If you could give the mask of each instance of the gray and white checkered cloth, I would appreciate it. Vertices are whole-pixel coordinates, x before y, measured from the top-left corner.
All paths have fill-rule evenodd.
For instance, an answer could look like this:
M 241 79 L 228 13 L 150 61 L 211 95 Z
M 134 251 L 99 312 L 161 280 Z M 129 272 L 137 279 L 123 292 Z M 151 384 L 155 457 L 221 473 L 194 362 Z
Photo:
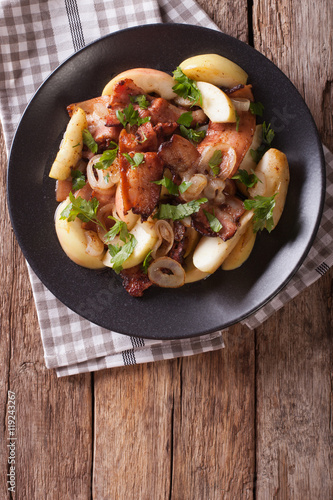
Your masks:
M 151 23 L 166 22 L 184 23 L 218 29 L 205 13 L 193 0 L 98 0 L 42 0 L 0 0 L 0 111 L 8 151 L 20 118 L 28 102 L 43 80 L 63 61 L 73 53 L 99 37 L 124 28 Z M 131 337 L 106 330 L 82 318 L 65 306 L 49 292 L 28 266 L 35 301 L 40 325 L 46 364 L 50 368 L 55 368 L 58 376 L 63 376 L 117 366 L 148 362 L 185 356 L 224 348 L 222 331 L 192 339 L 161 341 Z M 327 170 L 327 195 L 323 218 L 316 240 L 305 262 L 285 289 L 258 312 L 244 321 L 247 326 L 254 328 L 326 272 L 333 263 L 333 155 L 324 147 Z

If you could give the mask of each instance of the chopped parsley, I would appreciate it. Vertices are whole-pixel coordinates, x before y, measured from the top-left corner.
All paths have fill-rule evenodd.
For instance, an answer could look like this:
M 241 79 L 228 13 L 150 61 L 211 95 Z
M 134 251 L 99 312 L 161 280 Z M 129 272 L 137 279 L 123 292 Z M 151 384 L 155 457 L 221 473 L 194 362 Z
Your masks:
M 264 106 L 261 102 L 251 102 L 250 105 L 250 112 L 255 115 L 257 115 L 261 117 L 263 116 Z
M 211 169 L 214 176 L 216 176 L 219 174 L 220 170 L 220 166 L 222 159 L 222 151 L 220 150 L 215 150 L 209 162 L 209 166 Z
M 273 141 L 275 134 L 274 130 L 272 129 L 270 124 L 266 125 L 266 122 L 264 122 L 262 128 L 263 137 L 262 138 L 262 144 L 256 150 L 250 149 L 250 153 L 253 159 L 256 163 L 258 163 L 266 152 L 270 149 L 272 141 Z
M 182 136 L 191 141 L 197 143 L 204 139 L 206 132 L 205 130 L 201 130 L 190 128 L 185 127 L 184 125 L 180 125 L 180 131 Z
M 103 152 L 102 155 L 99 160 L 94 166 L 94 168 L 104 170 L 110 167 L 115 160 L 117 156 L 118 150 L 118 146 L 115 142 L 111 141 L 109 145 L 115 146 L 111 149 L 108 149 Z
M 153 181 L 155 184 L 165 186 L 168 191 L 171 195 L 178 196 L 180 192 L 181 194 L 185 192 L 190 186 L 193 183 L 189 182 L 183 181 L 179 186 L 172 181 L 172 180 L 167 177 L 164 176 L 162 180 Z
M 149 102 L 144 94 L 140 94 L 142 95 L 130 96 L 131 103 L 137 103 L 141 109 L 147 109 L 150 104 L 150 102 Z
M 97 153 L 98 149 L 98 145 L 91 134 L 88 129 L 84 129 L 82 132 L 82 136 L 83 142 L 90 150 L 92 152 L 95 154 Z
M 118 119 L 123 126 L 125 128 L 128 123 L 130 126 L 137 125 L 139 126 L 146 122 L 150 121 L 151 117 L 147 117 L 143 118 L 140 117 L 139 114 L 138 110 L 135 110 L 131 102 L 127 107 L 123 109 L 123 111 L 118 110 L 116 111 L 116 115 Z
M 84 174 L 79 170 L 73 169 L 75 170 L 71 170 L 72 184 L 72 188 L 75 192 L 76 191 L 84 187 L 86 183 L 86 179 Z
M 262 231 L 265 227 L 270 233 L 274 226 L 273 215 L 273 211 L 276 203 L 275 198 L 278 193 L 276 193 L 270 197 L 264 197 L 259 195 L 255 196 L 253 200 L 248 200 L 250 199 L 244 201 L 244 206 L 246 210 L 254 209 L 254 232 Z
M 67 219 L 69 222 L 73 221 L 78 217 L 81 221 L 86 222 L 90 221 L 95 223 L 104 229 L 106 229 L 104 225 L 97 217 L 97 211 L 99 204 L 98 200 L 95 197 L 90 200 L 85 200 L 79 196 L 75 198 L 75 197 L 71 191 L 69 195 L 70 202 L 60 214 L 60 219 Z
M 251 188 L 256 185 L 258 181 L 262 182 L 255 174 L 252 169 L 251 173 L 252 172 L 250 175 L 246 170 L 240 169 L 239 169 L 236 174 L 231 179 L 238 180 L 243 183 L 246 187 Z
M 239 131 L 240 117 L 238 113 L 237 114 L 237 110 L 235 110 L 236 122 L 236 132 L 238 132 Z
M 132 158 L 128 153 L 125 153 L 121 154 L 125 157 L 130 164 L 132 169 L 137 168 L 140 164 L 144 163 L 144 154 L 142 153 L 135 153 Z
M 153 259 L 151 255 L 152 251 L 152 249 L 151 249 L 146 256 L 142 264 L 142 268 L 144 273 L 147 274 L 148 270 L 148 268 L 152 260 Z
M 182 113 L 177 121 L 177 122 L 179 125 L 183 125 L 186 127 L 190 127 L 193 120 L 193 117 L 191 112 L 184 112 L 186 113 Z
M 222 225 L 215 215 L 210 213 L 205 210 L 203 210 L 206 217 L 209 222 L 210 227 L 212 230 L 212 231 L 217 233 L 222 229 Z
M 125 243 L 127 238 L 129 237 L 129 234 L 127 226 L 125 222 L 115 218 L 113 216 L 109 216 L 108 218 L 113 220 L 115 223 L 110 230 L 106 233 L 105 238 L 108 240 L 113 240 L 119 233 L 119 239 Z
M 199 211 L 201 204 L 208 202 L 207 198 L 202 198 L 200 199 L 191 201 L 187 203 L 183 204 L 174 205 L 166 204 L 161 204 L 155 218 L 161 219 L 165 219 L 180 220 L 195 213 Z
M 118 275 L 123 268 L 122 266 L 125 261 L 129 258 L 137 244 L 137 241 L 133 234 L 129 233 L 128 239 L 124 245 L 120 246 L 119 244 L 113 245 L 109 244 L 108 246 L 109 252 L 111 256 L 111 261 L 113 269 Z
M 201 106 L 202 102 L 202 95 L 195 82 L 186 76 L 183 72 L 180 67 L 176 67 L 178 68 L 173 72 L 173 76 L 177 83 L 173 88 L 173 91 L 178 95 L 186 99 L 192 100 L 192 106 L 196 104 Z

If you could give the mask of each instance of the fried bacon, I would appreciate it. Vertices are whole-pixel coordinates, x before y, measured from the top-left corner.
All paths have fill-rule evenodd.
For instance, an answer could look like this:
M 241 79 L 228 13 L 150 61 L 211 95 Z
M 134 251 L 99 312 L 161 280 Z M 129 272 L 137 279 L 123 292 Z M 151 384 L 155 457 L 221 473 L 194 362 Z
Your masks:
M 158 154 L 159 157 L 163 162 L 171 171 L 175 175 L 182 177 L 185 173 L 192 173 L 196 166 L 200 155 L 199 154 L 196 147 L 189 141 L 181 136 L 174 134 L 170 141 L 163 143 L 159 149 Z
M 219 206 L 208 203 L 202 204 L 198 213 L 192 215 L 192 226 L 201 234 L 207 236 L 215 237 L 219 236 L 225 241 L 231 238 L 235 233 L 237 229 L 239 219 L 245 211 L 243 203 L 239 198 L 230 195 L 226 195 L 226 202 Z M 214 232 L 211 228 L 208 220 L 204 211 L 208 212 L 215 216 L 223 226 L 219 232 Z
M 183 258 L 185 253 L 186 247 L 185 249 L 186 241 L 186 229 L 184 225 L 178 221 L 174 221 L 174 242 L 168 254 L 168 258 L 169 257 L 181 264 L 183 263 Z
M 123 285 L 126 290 L 131 296 L 136 297 L 141 297 L 144 291 L 152 285 L 152 283 L 147 276 L 143 271 L 140 265 L 138 265 L 131 268 L 124 270 L 122 270 L 120 274 L 123 280 Z

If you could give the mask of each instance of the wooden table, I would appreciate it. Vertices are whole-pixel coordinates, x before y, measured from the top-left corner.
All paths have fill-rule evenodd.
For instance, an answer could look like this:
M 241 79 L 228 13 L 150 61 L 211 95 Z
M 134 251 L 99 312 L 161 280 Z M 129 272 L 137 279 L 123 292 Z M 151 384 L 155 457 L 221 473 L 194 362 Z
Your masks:
M 0 393 L 1 403 L 0 498 L 35 499 L 143 499 L 202 500 L 225 499 L 273 499 L 328 500 L 333 498 L 332 439 L 332 380 L 331 376 L 333 319 L 332 308 L 332 270 L 253 332 L 236 324 L 225 337 L 226 348 L 221 351 L 177 360 L 121 368 L 59 379 L 45 368 L 39 329 L 25 263 L 12 231 L 5 205 L 5 181 L 6 159 L 2 142 L 1 170 L 2 208 L 1 226 L 2 328 L 0 340 L 1 368 Z M 324 143 L 333 150 L 332 106 L 333 102 L 332 5 L 330 0 L 294 2 L 286 0 L 280 2 L 231 0 L 199 0 L 201 4 L 223 31 L 252 44 L 285 72 L 300 91 L 312 112 Z M 7 494 L 8 389 L 15 391 L 17 418 L 16 477 L 16 496 Z

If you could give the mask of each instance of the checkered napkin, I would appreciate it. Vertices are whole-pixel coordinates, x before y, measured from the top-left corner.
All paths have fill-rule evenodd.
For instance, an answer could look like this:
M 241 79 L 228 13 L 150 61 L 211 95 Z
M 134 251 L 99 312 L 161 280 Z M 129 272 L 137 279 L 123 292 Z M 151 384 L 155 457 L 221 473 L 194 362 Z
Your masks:
M 73 53 L 101 36 L 128 27 L 159 22 L 172 22 L 199 25 L 218 30 L 215 25 L 193 0 L 114 0 L 110 1 L 70 0 L 31 0 L 9 1 L 0 0 L 0 111 L 8 150 L 20 118 L 29 100 L 43 80 L 63 61 Z M 63 376 L 117 366 L 148 362 L 185 356 L 224 348 L 222 331 L 192 339 L 161 341 L 132 337 L 109 331 L 82 318 L 70 310 L 54 297 L 39 280 L 28 265 L 29 272 L 40 325 L 46 364 L 47 368 L 55 368 L 58 376 Z M 328 189 L 324 217 L 315 243 L 302 267 L 287 287 L 265 307 L 243 322 L 251 328 L 256 327 L 289 300 L 327 271 L 333 262 L 333 257 L 328 250 L 332 249 L 333 227 L 333 155 L 325 149 L 328 177 Z

